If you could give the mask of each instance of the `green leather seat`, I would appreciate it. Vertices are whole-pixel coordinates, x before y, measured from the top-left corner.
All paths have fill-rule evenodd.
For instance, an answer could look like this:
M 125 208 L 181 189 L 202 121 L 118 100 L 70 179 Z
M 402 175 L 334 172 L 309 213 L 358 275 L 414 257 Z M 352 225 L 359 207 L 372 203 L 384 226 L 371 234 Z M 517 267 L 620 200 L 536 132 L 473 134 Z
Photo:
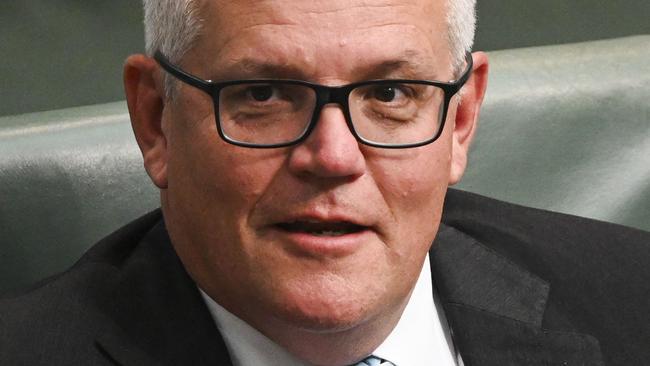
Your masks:
M 142 159 L 132 133 L 125 102 L 107 104 L 0 118 L 0 291 L 25 285 L 63 269 L 73 263 L 91 244 L 125 223 L 158 206 L 157 193 L 142 168 Z
M 650 230 L 650 76 L 650 35 L 604 41 L 491 52 L 491 78 L 479 129 L 467 173 L 461 188 L 522 204 L 611 221 Z M 0 118 L 0 291 L 23 286 L 67 267 L 98 239 L 134 218 L 158 206 L 158 194 L 142 169 L 142 160 L 131 131 L 125 103 L 116 103 Z
M 650 35 L 609 40 L 566 45 L 529 48 L 494 52 L 490 54 L 491 66 L 490 80 L 477 138 L 473 147 L 468 170 L 460 188 L 521 204 L 584 216 L 650 230 L 650 62 Z
M 0 1 L 0 55 L 4 56 L 0 71 L 0 101 L 0 115 L 6 115 L 121 100 L 123 95 L 120 76 L 123 60 L 128 54 L 143 51 L 143 20 L 142 3 L 138 0 L 86 1 L 78 0 L 22 0 L 18 1 Z M 491 50 L 585 41 L 650 33 L 650 0 L 603 1 L 583 0 L 574 1 L 558 0 L 532 1 L 510 0 L 478 1 L 477 8 L 479 17 L 475 49 Z

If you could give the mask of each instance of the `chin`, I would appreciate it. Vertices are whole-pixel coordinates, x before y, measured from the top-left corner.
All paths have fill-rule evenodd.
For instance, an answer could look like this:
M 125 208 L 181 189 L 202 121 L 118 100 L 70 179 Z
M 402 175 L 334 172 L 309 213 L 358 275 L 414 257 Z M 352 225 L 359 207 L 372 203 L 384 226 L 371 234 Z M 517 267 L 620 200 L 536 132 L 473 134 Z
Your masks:
M 378 297 L 366 295 L 364 287 L 353 288 L 337 286 L 333 283 L 328 283 L 332 286 L 317 286 L 309 287 L 303 280 L 298 288 L 286 288 L 279 293 L 276 313 L 281 321 L 295 327 L 308 331 L 320 333 L 339 332 L 349 330 L 366 322 L 376 314 L 381 312 L 382 303 L 378 301 Z
M 357 304 L 341 304 L 335 307 L 328 304 L 315 304 L 313 302 L 307 306 L 301 305 L 287 308 L 287 311 L 282 316 L 283 321 L 295 327 L 308 331 L 316 333 L 334 333 L 347 331 L 360 325 L 366 322 L 370 316 L 367 309 Z

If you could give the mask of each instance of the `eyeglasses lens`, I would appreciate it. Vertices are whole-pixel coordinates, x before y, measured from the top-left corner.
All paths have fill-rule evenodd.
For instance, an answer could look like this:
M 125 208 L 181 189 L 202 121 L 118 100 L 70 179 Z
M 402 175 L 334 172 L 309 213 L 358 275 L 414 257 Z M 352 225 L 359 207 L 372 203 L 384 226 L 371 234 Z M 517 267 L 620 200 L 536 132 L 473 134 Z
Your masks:
M 307 130 L 316 106 L 317 99 L 315 90 L 305 85 L 285 83 L 242 83 L 224 87 L 220 90 L 218 112 L 222 131 L 229 138 L 235 141 L 254 144 L 266 145 L 286 143 L 300 138 Z M 445 91 L 435 86 L 413 83 L 370 83 L 361 85 L 350 92 L 348 103 L 352 123 L 357 134 L 364 140 L 381 144 L 412 144 L 428 140 L 435 136 L 440 128 Z

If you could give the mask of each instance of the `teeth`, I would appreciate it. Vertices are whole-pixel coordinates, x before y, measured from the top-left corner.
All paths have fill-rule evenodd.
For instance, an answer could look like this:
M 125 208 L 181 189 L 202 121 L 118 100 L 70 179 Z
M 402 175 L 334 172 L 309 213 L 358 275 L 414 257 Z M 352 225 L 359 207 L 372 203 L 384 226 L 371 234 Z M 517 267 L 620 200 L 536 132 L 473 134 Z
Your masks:
M 282 223 L 278 224 L 279 227 L 290 232 L 302 232 L 317 236 L 340 236 L 360 231 L 363 227 L 353 224 L 344 222 L 334 223 L 323 223 L 322 221 L 312 220 L 306 220 L 302 221 L 298 221 L 289 223 Z
M 316 236 L 339 236 L 347 234 L 347 232 L 345 231 L 339 231 L 327 230 L 323 230 L 325 231 L 320 231 L 312 232 L 310 233 Z

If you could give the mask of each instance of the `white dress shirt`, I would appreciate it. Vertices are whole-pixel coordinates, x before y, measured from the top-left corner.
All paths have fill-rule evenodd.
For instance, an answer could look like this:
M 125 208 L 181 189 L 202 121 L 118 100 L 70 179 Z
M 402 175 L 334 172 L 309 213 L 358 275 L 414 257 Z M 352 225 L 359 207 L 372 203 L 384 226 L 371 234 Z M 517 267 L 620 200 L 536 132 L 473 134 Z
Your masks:
M 462 365 L 462 359 L 457 365 L 447 328 L 442 326 L 442 321 L 434 302 L 429 257 L 427 255 L 417 282 L 407 305 L 398 323 L 386 339 L 372 354 L 389 361 L 398 366 L 418 366 L 425 365 L 448 366 Z M 219 330 L 224 339 L 234 366 L 309 366 L 309 364 L 298 359 L 245 322 L 223 308 L 201 290 L 200 291 Z

